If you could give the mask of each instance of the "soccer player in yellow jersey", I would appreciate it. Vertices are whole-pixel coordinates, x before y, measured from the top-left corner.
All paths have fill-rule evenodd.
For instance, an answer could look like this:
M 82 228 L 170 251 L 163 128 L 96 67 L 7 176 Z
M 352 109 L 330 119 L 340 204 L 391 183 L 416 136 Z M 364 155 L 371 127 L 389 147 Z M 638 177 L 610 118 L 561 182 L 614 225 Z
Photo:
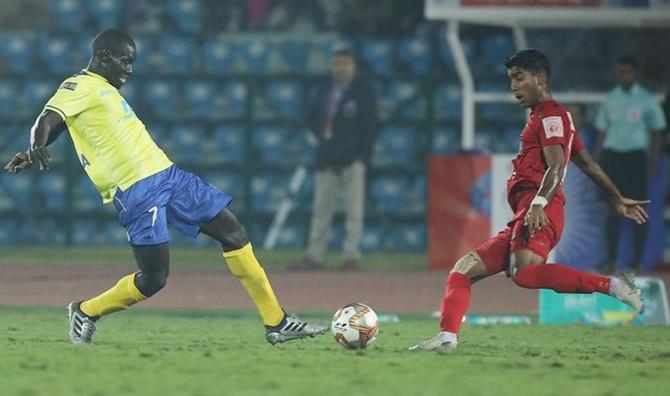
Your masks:
M 113 203 L 118 212 L 120 222 L 126 229 L 139 271 L 124 277 L 112 288 L 93 298 L 68 304 L 69 336 L 72 343 L 89 343 L 96 328 L 96 322 L 100 317 L 129 307 L 153 295 L 165 286 L 169 271 L 168 223 L 192 237 L 201 232 L 219 241 L 223 249 L 223 256 L 233 274 L 238 277 L 257 307 L 265 325 L 266 339 L 272 344 L 326 333 L 327 327 L 307 323 L 291 315 L 287 315 L 278 303 L 265 272 L 255 257 L 245 230 L 227 206 L 231 200 L 231 196 L 176 166 L 152 140 L 145 127 L 118 90 L 132 74 L 136 51 L 135 42 L 125 32 L 111 28 L 99 34 L 92 43 L 92 56 L 87 68 L 64 81 L 49 101 L 31 129 L 29 150 L 15 155 L 4 169 L 15 174 L 36 163 L 40 170 L 49 170 L 50 157 L 46 147 L 65 129 L 69 131 L 82 167 L 101 194 L 105 204 Z

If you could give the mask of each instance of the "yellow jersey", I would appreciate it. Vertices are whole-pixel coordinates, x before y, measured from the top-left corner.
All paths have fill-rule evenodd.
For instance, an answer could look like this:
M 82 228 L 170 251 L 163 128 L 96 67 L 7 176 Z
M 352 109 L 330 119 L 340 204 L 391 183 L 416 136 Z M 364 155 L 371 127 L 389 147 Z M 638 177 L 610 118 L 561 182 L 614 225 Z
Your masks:
M 56 113 L 65 121 L 82 166 L 101 195 L 105 204 L 112 202 L 114 194 L 118 188 L 125 190 L 140 180 L 155 174 L 171 166 L 172 162 L 151 138 L 145 126 L 137 117 L 133 110 L 115 87 L 110 84 L 104 77 L 84 69 L 79 73 L 65 80 L 46 104 L 45 109 Z

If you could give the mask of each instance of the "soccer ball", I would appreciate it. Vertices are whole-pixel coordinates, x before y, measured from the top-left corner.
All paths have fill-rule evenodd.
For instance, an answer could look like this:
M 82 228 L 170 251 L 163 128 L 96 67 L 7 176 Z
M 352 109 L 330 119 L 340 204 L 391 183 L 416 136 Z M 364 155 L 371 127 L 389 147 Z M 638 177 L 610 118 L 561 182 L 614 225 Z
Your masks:
M 331 331 L 336 341 L 341 345 L 349 349 L 362 349 L 375 340 L 379 329 L 379 321 L 376 313 L 367 305 L 360 303 L 350 303 L 341 308 L 334 314 L 331 324 Z

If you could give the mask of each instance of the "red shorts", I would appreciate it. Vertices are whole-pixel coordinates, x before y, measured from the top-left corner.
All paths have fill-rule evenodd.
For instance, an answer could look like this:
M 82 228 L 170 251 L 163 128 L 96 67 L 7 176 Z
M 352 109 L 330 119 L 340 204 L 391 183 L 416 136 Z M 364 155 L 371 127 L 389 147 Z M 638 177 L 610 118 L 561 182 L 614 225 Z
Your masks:
M 538 192 L 535 188 L 511 193 L 509 201 L 515 214 L 508 224 L 508 227 L 475 249 L 476 253 L 480 256 L 490 273 L 497 273 L 505 270 L 509 277 L 509 267 L 511 254 L 519 250 L 529 250 L 545 259 L 559 241 L 563 230 L 564 222 L 563 200 L 554 197 L 544 209 L 549 221 L 547 225 L 530 236 L 528 229 L 524 224 L 524 218 L 529 208 L 531 202 Z

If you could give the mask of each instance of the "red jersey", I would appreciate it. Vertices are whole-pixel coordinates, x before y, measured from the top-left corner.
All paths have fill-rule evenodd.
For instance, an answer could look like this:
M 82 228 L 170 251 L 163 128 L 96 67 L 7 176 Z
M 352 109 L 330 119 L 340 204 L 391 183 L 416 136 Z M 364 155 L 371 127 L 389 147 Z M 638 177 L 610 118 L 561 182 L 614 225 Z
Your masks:
M 547 168 L 542 152 L 543 147 L 553 145 L 563 145 L 566 167 L 572 154 L 580 152 L 585 148 L 576 131 L 570 115 L 563 106 L 553 100 L 547 100 L 533 107 L 527 122 L 520 136 L 520 142 L 519 155 L 512 161 L 514 171 L 507 184 L 509 194 L 514 186 L 521 182 L 527 183 L 539 188 Z M 565 202 L 561 185 L 555 195 L 561 202 Z

